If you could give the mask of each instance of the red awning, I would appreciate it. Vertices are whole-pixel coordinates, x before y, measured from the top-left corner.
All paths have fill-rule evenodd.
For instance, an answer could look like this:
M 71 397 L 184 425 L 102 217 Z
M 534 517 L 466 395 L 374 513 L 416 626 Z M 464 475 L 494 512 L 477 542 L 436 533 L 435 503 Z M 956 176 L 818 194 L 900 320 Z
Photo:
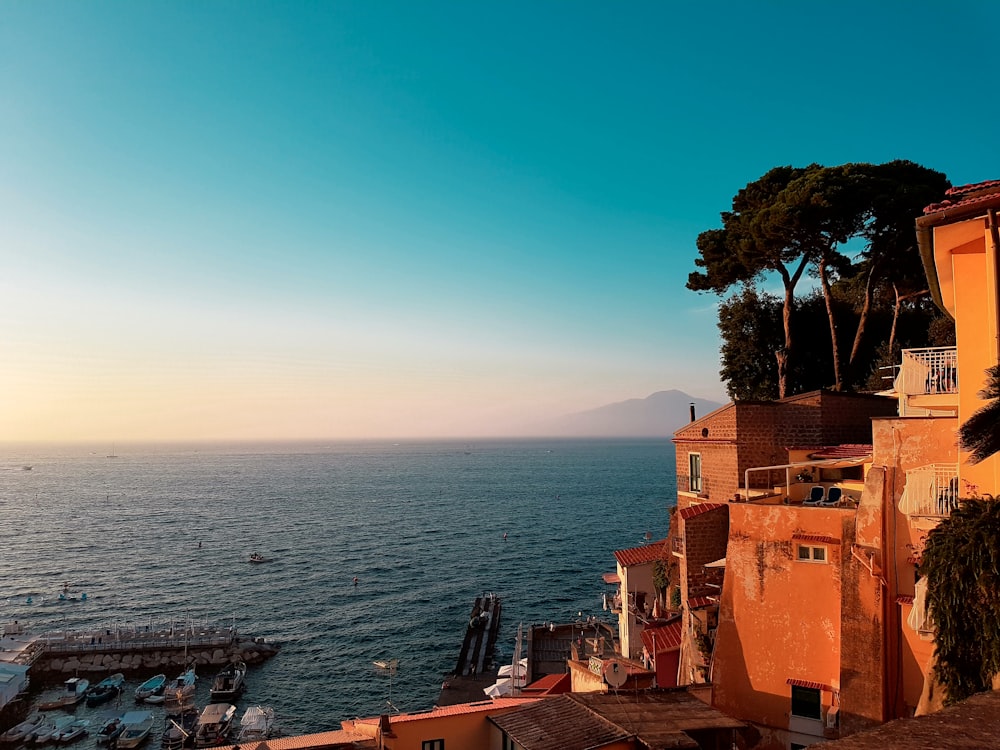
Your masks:
M 828 691 L 832 692 L 834 689 L 833 687 L 819 682 L 809 681 L 792 678 L 787 678 L 786 684 L 802 687 Z
M 602 575 L 603 581 L 607 584 L 612 585 L 616 585 L 620 583 L 620 577 L 615 573 L 605 573 Z

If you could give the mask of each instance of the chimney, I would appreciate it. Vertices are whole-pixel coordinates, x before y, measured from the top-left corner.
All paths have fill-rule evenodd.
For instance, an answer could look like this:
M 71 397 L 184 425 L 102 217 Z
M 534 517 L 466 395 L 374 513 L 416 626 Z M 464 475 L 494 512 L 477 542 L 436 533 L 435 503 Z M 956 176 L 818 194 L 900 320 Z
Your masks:
M 690 421 L 693 422 L 696 420 L 695 403 L 691 402 L 689 405 L 690 413 Z

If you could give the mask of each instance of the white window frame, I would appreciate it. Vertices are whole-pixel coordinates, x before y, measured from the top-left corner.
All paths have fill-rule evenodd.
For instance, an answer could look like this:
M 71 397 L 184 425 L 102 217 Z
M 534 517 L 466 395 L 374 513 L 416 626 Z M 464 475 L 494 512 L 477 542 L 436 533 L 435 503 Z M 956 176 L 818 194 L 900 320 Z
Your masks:
M 796 546 L 796 562 L 803 562 L 825 564 L 829 562 L 829 552 L 827 546 L 822 544 L 811 544 L 798 542 Z M 804 557 L 803 552 L 806 553 Z
M 688 452 L 688 469 L 689 491 L 693 493 L 698 493 L 702 492 L 703 485 L 702 464 L 702 454 L 697 452 Z M 695 466 L 697 466 L 697 474 L 695 471 Z

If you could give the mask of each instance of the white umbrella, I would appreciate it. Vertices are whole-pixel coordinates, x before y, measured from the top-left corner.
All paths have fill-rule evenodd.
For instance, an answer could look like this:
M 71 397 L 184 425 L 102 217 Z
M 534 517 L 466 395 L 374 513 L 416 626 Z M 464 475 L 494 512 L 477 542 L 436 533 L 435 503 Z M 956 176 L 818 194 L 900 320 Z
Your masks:
M 484 689 L 484 693 L 491 698 L 501 697 L 510 694 L 512 688 L 510 679 L 502 679 Z

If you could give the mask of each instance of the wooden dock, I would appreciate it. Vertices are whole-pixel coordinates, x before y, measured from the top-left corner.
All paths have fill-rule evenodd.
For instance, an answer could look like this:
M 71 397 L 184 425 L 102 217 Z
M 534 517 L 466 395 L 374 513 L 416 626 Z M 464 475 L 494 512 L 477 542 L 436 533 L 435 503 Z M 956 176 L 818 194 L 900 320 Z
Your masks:
M 501 601 L 495 594 L 488 593 L 476 598 L 466 628 L 455 671 L 446 676 L 437 705 L 444 706 L 487 699 L 483 691 L 496 681 L 498 666 L 494 659 L 496 642 L 500 627 Z

